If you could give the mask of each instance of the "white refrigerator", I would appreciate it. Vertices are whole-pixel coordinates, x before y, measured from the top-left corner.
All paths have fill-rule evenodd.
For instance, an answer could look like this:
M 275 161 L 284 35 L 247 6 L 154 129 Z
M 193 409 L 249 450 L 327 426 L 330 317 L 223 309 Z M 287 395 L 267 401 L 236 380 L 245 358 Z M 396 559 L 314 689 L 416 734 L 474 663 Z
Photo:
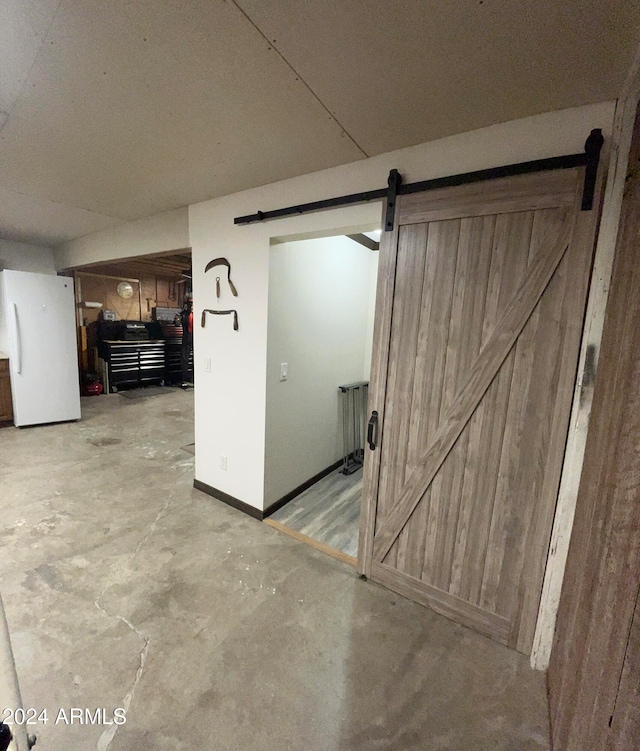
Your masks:
M 14 424 L 18 427 L 80 419 L 80 401 L 74 292 L 72 279 L 54 275 L 5 270 L 0 273 L 2 308 L 1 324 L 5 329 L 8 343 L 14 418 Z

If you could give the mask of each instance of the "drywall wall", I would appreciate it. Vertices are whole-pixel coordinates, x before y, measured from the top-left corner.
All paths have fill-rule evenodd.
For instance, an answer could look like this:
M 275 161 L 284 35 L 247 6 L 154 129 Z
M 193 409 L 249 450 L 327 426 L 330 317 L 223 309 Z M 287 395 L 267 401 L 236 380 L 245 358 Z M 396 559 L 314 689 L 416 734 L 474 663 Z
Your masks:
M 0 239 L 0 269 L 17 270 L 38 273 L 56 273 L 56 268 L 54 262 L 54 252 L 51 248 Z
M 4 269 L 49 274 L 56 274 L 53 249 L 45 247 L 4 240 L 0 239 L 0 270 Z M 2 302 L 0 298 L 0 351 L 6 352 L 8 348 L 8 342 L 5 317 Z
M 342 454 L 342 424 L 338 385 L 368 379 L 365 362 L 370 346 L 366 338 L 372 336 L 371 275 L 377 264 L 377 254 L 344 236 L 271 245 L 269 259 L 269 302 L 267 344 L 265 480 L 264 503 L 268 506 L 341 458 Z M 281 363 L 287 363 L 287 380 L 280 380 Z
M 371 368 L 373 337 L 373 332 L 375 317 L 375 307 L 377 287 L 378 265 L 379 253 L 375 252 L 372 257 L 369 281 L 369 309 L 367 317 L 367 330 L 365 338 L 366 344 L 363 377 L 364 380 L 369 380 Z
M 189 246 L 188 235 L 188 207 L 182 207 L 139 220 L 124 223 L 60 245 L 55 251 L 55 263 L 57 269 L 65 269 L 88 264 L 186 248 Z
M 197 316 L 204 307 L 216 307 L 215 282 L 212 272 L 204 273 L 205 263 L 221 254 L 230 260 L 239 298 L 232 298 L 224 286 L 219 308 L 237 307 L 240 329 L 234 333 L 228 320 L 208 321 L 205 330 L 197 326 L 195 336 L 196 479 L 261 510 L 264 504 L 264 482 L 269 254 L 270 238 L 343 233 L 374 227 L 381 218 L 381 202 L 375 202 L 243 226 L 234 225 L 234 217 L 358 191 L 384 187 L 389 170 L 397 167 L 406 183 L 511 163 L 582 151 L 591 128 L 601 127 L 606 140 L 610 138 L 615 103 L 611 102 L 547 113 L 462 134 L 198 204 L 189 207 L 189 239 L 193 254 L 194 282 L 194 302 Z M 220 468 L 220 455 L 227 456 L 227 470 Z M 212 358 L 211 372 L 204 372 L 205 359 Z

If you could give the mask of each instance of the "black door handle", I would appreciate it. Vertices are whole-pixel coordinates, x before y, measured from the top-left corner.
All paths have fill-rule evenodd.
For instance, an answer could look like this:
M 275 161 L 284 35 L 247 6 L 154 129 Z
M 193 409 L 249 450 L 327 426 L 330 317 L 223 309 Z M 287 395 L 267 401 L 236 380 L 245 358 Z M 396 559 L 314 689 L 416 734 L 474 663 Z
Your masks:
M 376 446 L 377 436 L 377 432 L 378 412 L 374 410 L 371 415 L 370 419 L 368 423 L 367 436 L 367 441 L 369 445 L 370 450 L 375 450 Z M 374 435 L 374 430 L 375 432 L 375 438 Z

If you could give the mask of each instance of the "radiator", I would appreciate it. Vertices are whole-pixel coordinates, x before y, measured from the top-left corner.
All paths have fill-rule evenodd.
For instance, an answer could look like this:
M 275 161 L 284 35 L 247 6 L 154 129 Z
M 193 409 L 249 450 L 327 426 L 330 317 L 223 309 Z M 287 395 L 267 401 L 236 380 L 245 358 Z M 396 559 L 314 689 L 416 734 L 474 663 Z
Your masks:
M 344 474 L 351 474 L 363 466 L 364 454 L 364 442 L 366 431 L 368 392 L 369 381 L 363 381 L 339 386 L 343 427 L 343 463 L 340 471 Z

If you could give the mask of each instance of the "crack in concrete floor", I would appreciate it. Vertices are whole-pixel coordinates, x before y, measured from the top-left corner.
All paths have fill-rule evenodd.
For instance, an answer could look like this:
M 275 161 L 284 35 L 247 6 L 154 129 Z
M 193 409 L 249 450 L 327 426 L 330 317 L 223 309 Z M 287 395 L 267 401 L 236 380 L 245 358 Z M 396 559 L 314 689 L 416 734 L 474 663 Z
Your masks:
M 100 605 L 100 601 L 113 584 L 109 581 L 93 604 L 107 617 L 118 619 L 129 627 L 145 643 L 140 653 L 140 660 L 133 683 L 123 699 L 121 706 L 125 711 L 125 716 L 129 711 L 136 688 L 143 674 L 146 661 L 151 642 L 151 638 L 138 629 L 129 619 L 119 613 L 111 614 Z M 192 462 L 186 462 L 188 466 L 170 488 L 165 502 L 157 514 L 147 533 L 140 541 L 126 564 L 130 566 L 136 558 L 142 548 L 153 536 L 159 522 L 167 513 L 174 499 L 174 492 L 186 475 L 192 472 Z M 113 740 L 120 725 L 113 724 L 104 731 L 98 740 L 96 751 L 107 751 Z M 177 468 L 174 463 L 173 468 Z
M 0 433 L 3 528 L 0 532 L 0 578 L 25 700 L 44 707 L 115 707 L 125 703 L 130 711 L 124 726 L 48 726 L 40 735 L 42 748 L 82 751 L 184 751 L 195 748 L 327 751 L 409 751 L 548 751 L 544 675 L 531 672 L 526 659 L 374 584 L 358 580 L 354 570 L 191 488 L 192 459 L 178 448 L 193 442 L 192 395 L 182 391 L 152 400 L 125 400 L 107 395 L 84 402 L 82 423 Z M 96 447 L 87 440 L 118 435 L 122 442 Z M 158 411 L 159 399 L 175 409 Z

